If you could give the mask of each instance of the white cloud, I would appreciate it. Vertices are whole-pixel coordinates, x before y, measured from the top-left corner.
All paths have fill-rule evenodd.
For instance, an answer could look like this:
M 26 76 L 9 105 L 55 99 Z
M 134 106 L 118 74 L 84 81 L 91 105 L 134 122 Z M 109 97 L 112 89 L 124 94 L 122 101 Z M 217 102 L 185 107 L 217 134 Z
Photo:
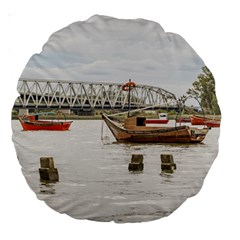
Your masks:
M 187 89 L 191 87 L 192 83 L 200 72 L 201 68 L 204 64 L 202 60 L 181 36 L 173 33 L 166 33 L 158 23 L 141 19 L 133 20 L 123 20 L 102 16 L 95 16 L 84 22 L 76 22 L 50 36 L 49 40 L 43 47 L 43 51 L 39 54 L 34 55 L 30 60 L 23 72 L 21 77 L 85 81 L 99 81 L 124 82 L 131 78 L 138 83 L 158 86 L 170 91 L 178 95 L 184 94 Z

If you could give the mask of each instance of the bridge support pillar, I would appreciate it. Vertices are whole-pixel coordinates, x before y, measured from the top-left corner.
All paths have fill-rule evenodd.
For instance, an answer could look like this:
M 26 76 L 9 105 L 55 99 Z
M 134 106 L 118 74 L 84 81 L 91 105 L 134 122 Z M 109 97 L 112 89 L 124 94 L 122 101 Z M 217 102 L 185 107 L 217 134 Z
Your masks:
M 29 114 L 29 110 L 26 108 L 22 108 L 24 109 L 19 109 L 19 114 L 17 114 L 21 116 L 22 115 L 28 115 Z

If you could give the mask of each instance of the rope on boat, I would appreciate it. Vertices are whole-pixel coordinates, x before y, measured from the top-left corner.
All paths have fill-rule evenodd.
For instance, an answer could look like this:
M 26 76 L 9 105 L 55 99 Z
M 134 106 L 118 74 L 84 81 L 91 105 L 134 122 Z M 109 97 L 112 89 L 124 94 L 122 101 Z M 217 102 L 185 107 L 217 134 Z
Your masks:
M 108 135 L 108 128 L 105 128 L 106 129 L 105 134 L 104 136 L 104 128 L 105 123 L 106 122 L 102 121 L 101 132 L 101 140 L 103 143 L 104 144 L 108 143 L 108 142 L 110 138 Z
M 103 133 L 104 121 L 102 121 L 101 132 L 101 139 L 103 142 Z
M 146 107 L 138 109 L 132 110 L 131 109 L 131 114 L 133 112 L 137 112 L 145 110 L 150 108 L 161 107 L 161 105 L 157 104 L 158 105 L 153 105 Z M 126 112 L 121 112 L 108 115 L 109 116 L 114 116 L 128 114 L 128 111 L 124 111 Z

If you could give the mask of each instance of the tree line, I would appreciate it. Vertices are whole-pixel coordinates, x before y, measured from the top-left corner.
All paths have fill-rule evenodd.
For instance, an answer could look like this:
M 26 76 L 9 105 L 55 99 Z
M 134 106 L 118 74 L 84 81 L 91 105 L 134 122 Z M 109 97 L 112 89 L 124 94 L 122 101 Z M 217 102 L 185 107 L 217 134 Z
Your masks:
M 215 89 L 215 80 L 213 75 L 209 69 L 205 66 L 203 67 L 202 68 L 202 72 L 198 75 L 197 80 L 193 82 L 192 87 L 193 88 L 188 89 L 187 94 L 191 97 L 197 99 L 205 113 L 212 114 L 220 114 L 220 109 L 217 100 Z

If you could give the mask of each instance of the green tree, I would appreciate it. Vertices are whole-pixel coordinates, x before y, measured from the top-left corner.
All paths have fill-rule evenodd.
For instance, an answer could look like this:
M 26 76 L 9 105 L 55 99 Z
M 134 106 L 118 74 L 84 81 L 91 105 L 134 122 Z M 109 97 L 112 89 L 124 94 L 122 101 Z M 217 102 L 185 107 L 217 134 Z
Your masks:
M 202 68 L 202 73 L 199 74 L 198 79 L 194 82 L 193 83 L 193 88 L 189 89 L 186 93 L 193 97 L 198 99 L 202 107 L 206 113 L 215 114 L 220 114 L 220 109 L 218 105 L 216 96 L 215 87 L 215 81 L 213 75 L 209 69 L 205 66 L 203 67 Z

